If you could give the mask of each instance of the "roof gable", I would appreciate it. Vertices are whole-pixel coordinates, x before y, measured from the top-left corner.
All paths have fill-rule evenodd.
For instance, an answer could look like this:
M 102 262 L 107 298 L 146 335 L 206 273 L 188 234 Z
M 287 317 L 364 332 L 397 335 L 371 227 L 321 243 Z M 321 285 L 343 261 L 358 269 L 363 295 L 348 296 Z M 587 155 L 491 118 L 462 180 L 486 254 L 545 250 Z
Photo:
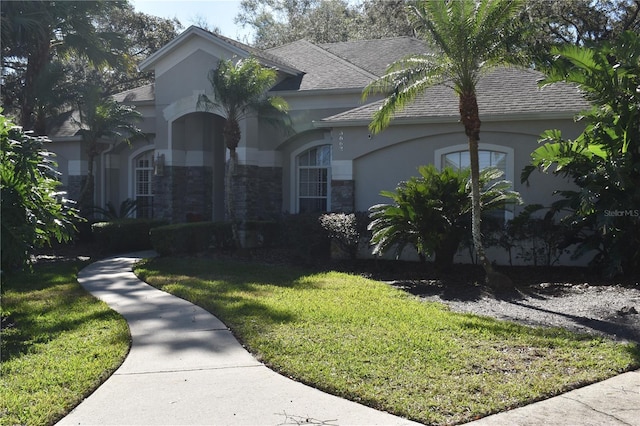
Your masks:
M 300 71 L 292 67 L 280 58 L 274 56 L 231 39 L 207 31 L 195 26 L 191 26 L 167 44 L 139 64 L 138 69 L 143 72 L 155 70 L 157 75 L 170 68 L 170 64 L 179 61 L 197 49 L 205 50 L 219 57 L 228 58 L 236 56 L 242 58 L 253 56 L 257 58 L 263 65 L 275 68 L 289 75 L 298 75 Z

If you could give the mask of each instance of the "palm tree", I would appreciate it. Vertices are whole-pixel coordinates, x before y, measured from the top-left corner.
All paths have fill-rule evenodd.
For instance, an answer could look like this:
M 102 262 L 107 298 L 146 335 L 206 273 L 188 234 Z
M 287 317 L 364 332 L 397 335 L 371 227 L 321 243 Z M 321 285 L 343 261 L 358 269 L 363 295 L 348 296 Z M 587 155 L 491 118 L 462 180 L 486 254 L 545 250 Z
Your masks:
M 223 137 L 230 154 L 230 158 L 225 177 L 225 201 L 227 217 L 232 223 L 235 243 L 239 244 L 235 210 L 235 201 L 233 195 L 233 184 L 237 162 L 237 155 L 236 150 L 241 138 L 240 121 L 251 114 L 258 114 L 259 118 L 263 119 L 272 124 L 284 124 L 284 119 L 288 110 L 288 105 L 285 100 L 279 97 L 267 96 L 266 92 L 274 86 L 278 75 L 275 70 L 261 65 L 256 58 L 250 57 L 236 61 L 230 60 L 221 60 L 216 68 L 210 71 L 208 77 L 213 93 L 213 97 L 203 94 L 199 96 L 197 107 L 209 111 L 222 110 L 226 119 L 223 129 Z
M 121 2 L 97 1 L 67 2 L 36 0 L 24 1 L 2 2 L 1 32 L 3 43 L 3 66 L 13 70 L 21 77 L 22 85 L 19 95 L 20 103 L 21 126 L 27 130 L 34 130 L 39 134 L 46 134 L 44 115 L 38 110 L 47 106 L 42 104 L 43 93 L 38 91 L 47 83 L 40 80 L 51 78 L 50 69 L 55 60 L 72 56 L 86 58 L 90 64 L 97 66 L 123 66 L 128 56 L 121 54 L 126 46 L 125 37 L 121 34 L 97 29 L 94 22 L 94 17 L 107 15 L 114 10 L 124 7 Z
M 460 116 L 469 145 L 472 192 L 472 233 L 475 250 L 486 274 L 487 282 L 500 286 L 505 277 L 495 272 L 483 248 L 480 229 L 481 213 L 478 147 L 481 123 L 477 101 L 476 86 L 482 73 L 494 67 L 519 61 L 515 54 L 509 51 L 509 42 L 515 33 L 516 19 L 523 4 L 521 0 L 424 0 L 416 3 L 413 9 L 416 21 L 429 37 L 435 50 L 432 54 L 411 56 L 391 64 L 385 74 L 366 87 L 363 95 L 364 99 L 375 92 L 387 95 L 381 107 L 374 115 L 370 127 L 371 132 L 378 133 L 388 126 L 395 112 L 402 109 L 428 88 L 438 84 L 450 84 L 459 97 Z
M 78 132 L 86 145 L 88 161 L 87 175 L 81 190 L 78 202 L 81 211 L 89 208 L 92 203 L 94 184 L 94 168 L 95 158 L 101 153 L 99 142 L 106 139 L 110 139 L 115 142 L 121 140 L 128 141 L 134 137 L 147 137 L 134 123 L 143 117 L 134 107 L 121 104 L 109 97 L 103 97 L 100 88 L 93 86 L 87 86 L 79 100 L 80 119 L 76 124 L 81 127 Z

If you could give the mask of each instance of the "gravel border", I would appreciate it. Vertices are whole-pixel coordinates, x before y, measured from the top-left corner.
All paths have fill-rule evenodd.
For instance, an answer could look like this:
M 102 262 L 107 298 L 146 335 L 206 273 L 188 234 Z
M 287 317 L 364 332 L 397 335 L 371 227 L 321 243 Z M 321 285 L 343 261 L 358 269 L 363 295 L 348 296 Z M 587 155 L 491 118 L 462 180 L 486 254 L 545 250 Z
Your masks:
M 453 311 L 478 314 L 533 326 L 554 327 L 561 327 L 572 331 L 605 337 L 624 342 L 640 342 L 640 287 L 632 288 L 618 285 L 600 286 L 585 284 L 572 285 L 566 284 L 541 284 L 500 295 L 491 294 L 479 287 L 467 289 L 467 291 L 447 291 L 433 282 L 417 281 L 391 281 L 390 284 L 415 294 L 424 300 L 441 302 L 449 306 Z

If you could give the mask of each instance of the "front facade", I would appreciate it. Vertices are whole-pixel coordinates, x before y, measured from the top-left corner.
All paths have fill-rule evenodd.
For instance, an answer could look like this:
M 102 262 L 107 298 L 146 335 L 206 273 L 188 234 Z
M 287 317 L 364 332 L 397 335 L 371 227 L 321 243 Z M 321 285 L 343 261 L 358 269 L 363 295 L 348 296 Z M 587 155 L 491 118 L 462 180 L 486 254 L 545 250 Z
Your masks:
M 140 65 L 140 70 L 155 72 L 155 83 L 116 95 L 118 101 L 135 105 L 145 118 L 140 125 L 150 138 L 128 143 L 105 143 L 97 161 L 95 205 L 118 204 L 126 199 L 139 199 L 138 216 L 162 218 L 175 222 L 224 219 L 225 166 L 228 156 L 221 133 L 225 118 L 221 111 L 203 111 L 197 108 L 198 95 L 212 92 L 207 74 L 222 59 L 256 57 L 263 64 L 278 70 L 278 82 L 269 93 L 283 97 L 289 103 L 293 132 L 283 132 L 261 121 L 259 117 L 249 117 L 241 123 L 242 138 L 238 148 L 238 177 L 235 181 L 236 213 L 242 219 L 270 219 L 282 214 L 316 211 L 339 212 L 366 211 L 370 206 L 387 200 L 378 194 L 383 190 L 393 190 L 399 182 L 416 175 L 419 165 L 468 167 L 467 139 L 459 119 L 457 99 L 452 89 L 444 85 L 435 87 L 398 115 L 387 130 L 374 136 L 367 130 L 373 112 L 379 107 L 380 98 L 361 99 L 363 87 L 385 72 L 387 65 L 409 54 L 426 52 L 426 47 L 418 40 L 409 37 L 316 45 L 303 40 L 263 52 L 192 26 Z M 572 118 L 588 105 L 574 87 L 558 84 L 541 89 L 536 85 L 541 75 L 535 71 L 503 68 L 482 77 L 478 92 L 482 125 L 480 145 L 481 166 L 500 167 L 528 204 L 550 205 L 552 192 L 570 184 L 550 175 L 534 174 L 528 186 L 520 183 L 520 172 L 528 163 L 542 131 L 557 127 L 568 137 L 578 136 L 582 128 Z M 72 197 L 86 170 L 82 147 L 72 129 L 59 126 L 51 134 L 65 184 Z

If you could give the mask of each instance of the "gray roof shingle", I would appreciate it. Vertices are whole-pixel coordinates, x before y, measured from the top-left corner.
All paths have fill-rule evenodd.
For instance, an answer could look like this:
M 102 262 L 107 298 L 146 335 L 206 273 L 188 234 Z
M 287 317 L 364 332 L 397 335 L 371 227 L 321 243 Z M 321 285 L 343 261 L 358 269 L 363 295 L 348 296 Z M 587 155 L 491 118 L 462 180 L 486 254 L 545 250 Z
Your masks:
M 113 99 L 119 102 L 150 102 L 154 101 L 155 97 L 155 84 L 148 84 L 143 86 L 121 92 L 113 95 Z
M 390 64 L 398 60 L 413 54 L 425 54 L 430 52 L 425 43 L 418 39 L 411 37 L 396 37 L 392 38 L 370 40 L 352 41 L 334 43 L 320 44 L 319 46 L 328 51 L 336 55 L 377 76 L 382 76 Z
M 561 83 L 539 88 L 537 82 L 544 76 L 539 72 L 533 70 L 501 67 L 493 70 L 481 78 L 477 88 L 478 104 L 481 118 L 488 116 L 538 114 L 542 113 L 571 115 L 588 108 L 589 104 L 575 86 Z M 395 115 L 394 119 L 401 119 L 459 117 L 458 98 L 453 89 L 445 84 L 441 84 L 429 88 L 410 105 Z M 320 123 L 332 123 L 337 124 L 355 121 L 370 121 L 375 111 L 379 109 L 383 101 L 377 101 L 321 120 Z
M 293 70 L 294 71 L 299 71 L 296 67 L 287 62 L 284 58 L 271 54 L 268 50 L 261 50 L 248 45 L 233 39 L 214 33 L 209 33 L 213 35 L 219 39 L 233 46 L 241 49 L 255 57 L 265 62 L 270 63 L 276 66 L 280 65 Z
M 47 119 L 47 136 L 52 139 L 70 138 L 78 135 L 78 131 L 82 128 L 86 128 L 86 126 L 80 126 L 80 115 L 78 110 L 71 110 Z
M 301 40 L 270 49 L 267 52 L 283 59 L 305 74 L 287 79 L 272 90 L 301 90 L 360 89 L 364 87 L 376 76 L 365 70 L 306 40 Z

